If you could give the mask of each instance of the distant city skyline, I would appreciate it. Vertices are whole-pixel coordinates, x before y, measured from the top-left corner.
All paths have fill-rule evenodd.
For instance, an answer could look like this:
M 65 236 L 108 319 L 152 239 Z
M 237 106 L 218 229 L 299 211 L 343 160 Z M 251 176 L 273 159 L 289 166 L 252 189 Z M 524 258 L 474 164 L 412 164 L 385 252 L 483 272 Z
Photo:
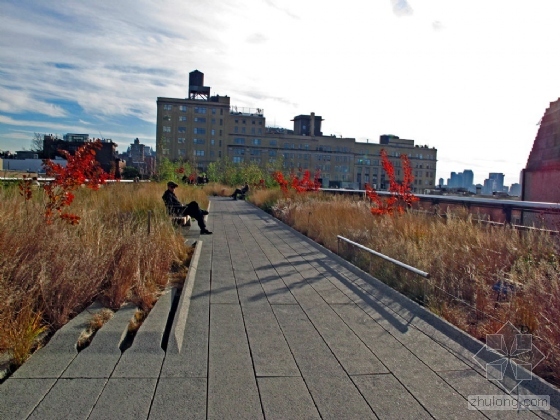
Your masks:
M 122 153 L 135 138 L 155 148 L 156 97 L 187 97 L 188 73 L 194 69 L 204 72 L 215 93 L 232 97 L 232 106 L 262 108 L 269 124 L 288 128 L 294 115 L 314 113 L 324 116 L 323 133 L 377 142 L 381 134 L 392 134 L 438 149 L 437 178 L 445 177 L 456 167 L 471 167 L 479 184 L 492 171 L 504 172 L 506 185 L 518 182 L 520 172 L 525 166 L 538 129 L 538 123 L 549 103 L 560 98 L 560 82 L 557 76 L 560 59 L 556 30 L 560 4 L 557 0 L 526 2 L 518 0 L 471 1 L 412 0 L 363 2 L 358 0 L 322 5 L 294 0 L 253 2 L 245 0 L 228 0 L 190 4 L 177 0 L 151 2 L 127 0 L 86 2 L 25 0 L 17 2 L 1 1 L 0 27 L 0 149 L 14 151 L 30 147 L 34 132 L 45 134 L 83 133 L 114 140 Z

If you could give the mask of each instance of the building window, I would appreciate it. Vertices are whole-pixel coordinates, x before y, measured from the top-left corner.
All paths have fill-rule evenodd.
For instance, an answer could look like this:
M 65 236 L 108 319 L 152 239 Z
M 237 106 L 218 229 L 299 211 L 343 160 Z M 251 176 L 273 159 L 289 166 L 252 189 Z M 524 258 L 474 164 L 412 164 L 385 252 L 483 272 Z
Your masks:
M 163 121 L 171 121 L 171 116 L 169 115 L 164 115 L 163 117 Z
M 234 156 L 232 160 L 234 164 L 235 163 L 241 163 L 243 159 L 242 157 L 238 156 Z
M 238 133 L 239 131 L 239 127 L 235 126 L 234 129 L 234 133 Z
M 245 144 L 245 138 L 235 138 L 234 140 L 234 144 Z
M 186 149 L 178 149 L 178 155 L 181 156 L 186 156 Z
M 169 155 L 169 149 L 162 149 L 163 156 L 164 155 Z
M 171 127 L 169 126 L 163 126 L 163 132 L 168 133 L 172 132 L 171 131 Z
M 270 146 L 277 146 L 277 140 L 270 140 L 269 143 Z
M 205 155 L 204 150 L 194 150 L 194 155 L 197 156 L 203 156 Z
M 210 151 L 209 155 L 212 157 L 214 157 L 215 153 L 214 151 Z
M 186 112 L 187 110 L 187 106 L 185 105 L 181 105 L 180 104 L 179 109 L 182 112 Z
M 206 132 L 205 128 L 199 128 L 195 127 L 193 130 L 194 134 L 205 134 Z
M 172 105 L 168 104 L 167 104 L 163 106 L 163 109 L 168 111 L 172 110 Z
M 269 150 L 269 156 L 275 156 L 277 155 L 277 151 L 275 150 Z
M 253 126 L 251 129 L 251 134 L 255 134 L 255 129 Z
M 185 116 L 179 116 L 179 121 L 181 122 L 185 122 L 187 121 L 187 117 Z
M 212 114 L 216 114 L 216 108 L 212 108 L 212 110 L 211 108 Z
M 211 124 L 216 124 L 216 119 L 214 118 L 211 119 Z
M 179 137 L 178 139 L 178 143 L 180 144 L 184 144 L 186 140 L 184 137 Z
M 246 128 L 244 127 L 241 128 L 241 133 L 244 134 L 246 133 Z
M 215 129 L 212 129 L 211 131 L 211 135 L 214 136 L 215 134 Z
M 215 144 L 215 140 L 213 139 L 211 139 L 210 143 L 213 147 Z
M 186 127 L 184 126 L 180 126 L 182 127 L 178 127 L 178 133 L 186 133 L 187 131 L 186 132 Z
M 255 138 L 253 139 L 252 140 L 252 144 L 255 145 L 261 145 L 261 139 Z
M 205 140 L 203 139 L 194 138 L 193 141 L 194 144 L 205 144 Z
M 204 117 L 195 117 L 194 120 L 194 122 L 202 123 L 206 123 L 206 118 Z
M 206 114 L 206 107 L 195 107 L 194 109 L 194 113 L 201 114 Z

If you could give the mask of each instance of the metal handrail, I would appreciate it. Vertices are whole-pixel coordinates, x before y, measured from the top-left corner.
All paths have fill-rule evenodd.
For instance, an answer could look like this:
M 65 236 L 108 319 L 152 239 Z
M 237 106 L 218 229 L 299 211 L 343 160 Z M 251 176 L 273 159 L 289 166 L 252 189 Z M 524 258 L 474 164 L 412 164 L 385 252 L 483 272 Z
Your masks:
M 341 240 L 353 245 L 359 248 L 379 257 L 395 264 L 399 266 L 415 273 L 425 278 L 430 278 L 430 274 L 392 258 L 373 250 L 353 241 L 350 240 L 339 235 L 337 235 L 337 240 Z

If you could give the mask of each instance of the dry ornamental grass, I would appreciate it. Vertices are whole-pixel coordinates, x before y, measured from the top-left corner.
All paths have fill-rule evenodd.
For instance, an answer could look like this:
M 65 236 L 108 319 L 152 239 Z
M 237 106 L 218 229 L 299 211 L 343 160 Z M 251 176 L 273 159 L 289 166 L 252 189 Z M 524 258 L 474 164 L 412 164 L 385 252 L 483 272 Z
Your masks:
M 34 191 L 31 200 L 25 201 L 13 186 L 0 188 L 0 353 L 9 353 L 15 366 L 20 365 L 37 345 L 37 338 L 45 331 L 54 332 L 96 299 L 109 308 L 116 310 L 125 302 L 132 302 L 144 311 L 149 311 L 168 282 L 171 267 L 181 267 L 188 263 L 188 250 L 180 233 L 171 226 L 161 198 L 166 184 L 145 183 L 104 185 L 99 191 L 84 189 L 75 192 L 76 197 L 69 210 L 80 217 L 79 225 L 72 226 L 60 220 L 51 225 L 45 224 L 43 195 L 41 190 Z M 204 208 L 208 203 L 206 195 L 199 189 L 183 188 L 177 192 L 182 202 L 197 200 Z M 148 212 L 151 212 L 151 229 L 148 235 Z

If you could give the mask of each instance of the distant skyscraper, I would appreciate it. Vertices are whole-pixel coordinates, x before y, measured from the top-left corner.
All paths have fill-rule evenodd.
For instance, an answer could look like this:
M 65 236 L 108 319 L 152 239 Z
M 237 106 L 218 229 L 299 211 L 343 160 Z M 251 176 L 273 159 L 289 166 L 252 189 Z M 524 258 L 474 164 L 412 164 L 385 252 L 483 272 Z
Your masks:
M 503 191 L 504 181 L 504 174 L 502 173 L 489 173 L 489 180 L 493 180 L 494 182 L 494 186 L 492 192 L 501 192 Z
M 468 169 L 463 171 L 463 187 L 468 189 L 472 189 L 474 186 L 474 172 Z

